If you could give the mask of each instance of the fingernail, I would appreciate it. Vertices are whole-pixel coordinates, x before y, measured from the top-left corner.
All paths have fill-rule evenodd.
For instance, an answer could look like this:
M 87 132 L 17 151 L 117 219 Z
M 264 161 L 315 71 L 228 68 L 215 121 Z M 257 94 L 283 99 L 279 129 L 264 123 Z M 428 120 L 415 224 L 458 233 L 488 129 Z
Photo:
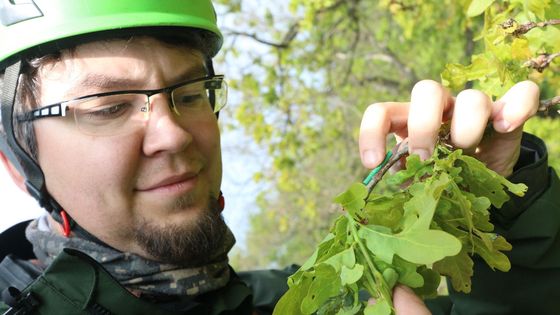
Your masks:
M 378 155 L 376 151 L 374 150 L 366 150 L 363 154 L 363 158 L 365 164 L 372 165 L 378 164 L 377 159 L 378 161 Z
M 420 159 L 424 161 L 431 157 L 431 155 L 429 151 L 425 149 L 415 149 L 411 152 L 414 154 L 415 154 L 419 155 Z
M 495 129 L 502 132 L 507 132 L 511 131 L 511 125 L 508 121 L 504 120 L 500 120 L 496 122 L 495 123 Z

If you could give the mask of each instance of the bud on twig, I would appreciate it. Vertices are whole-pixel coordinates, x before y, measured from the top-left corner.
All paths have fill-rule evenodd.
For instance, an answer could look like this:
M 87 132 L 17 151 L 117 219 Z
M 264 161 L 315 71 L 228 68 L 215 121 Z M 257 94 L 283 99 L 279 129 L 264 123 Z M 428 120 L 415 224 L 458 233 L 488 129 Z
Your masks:
M 540 101 L 540 104 L 539 111 L 546 111 L 553 107 L 553 106 L 560 105 L 560 95 L 554 97 L 553 98 L 548 100 L 544 100 Z M 559 112 L 560 114 L 560 109 Z
M 549 25 L 560 25 L 560 19 L 552 19 L 547 21 L 539 22 L 529 22 L 522 24 L 518 24 L 518 22 L 513 19 L 508 19 L 503 23 L 499 25 L 504 29 L 508 29 L 515 26 L 515 30 L 511 31 L 512 36 L 518 37 L 528 32 L 532 29 L 536 27 L 545 27 Z
M 536 57 L 531 59 L 523 64 L 525 65 L 523 66 L 535 69 L 540 72 L 543 72 L 545 68 L 549 66 L 549 65 L 556 57 L 560 57 L 560 52 L 556 53 L 550 54 L 547 53 L 541 54 Z

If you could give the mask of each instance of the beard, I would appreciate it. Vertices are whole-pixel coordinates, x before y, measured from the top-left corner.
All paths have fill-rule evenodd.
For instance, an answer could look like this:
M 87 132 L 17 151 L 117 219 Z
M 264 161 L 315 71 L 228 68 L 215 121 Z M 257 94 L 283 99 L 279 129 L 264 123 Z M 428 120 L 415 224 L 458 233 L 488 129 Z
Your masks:
M 135 238 L 139 245 L 152 257 L 160 262 L 173 264 L 186 267 L 197 267 L 225 259 L 232 244 L 228 244 L 229 230 L 223 218 L 218 202 L 215 198 L 210 197 L 206 207 L 191 221 L 184 224 L 173 224 L 159 225 L 152 222 L 144 221 L 137 225 L 134 231 Z M 176 208 L 183 209 L 193 203 L 186 197 L 177 202 Z

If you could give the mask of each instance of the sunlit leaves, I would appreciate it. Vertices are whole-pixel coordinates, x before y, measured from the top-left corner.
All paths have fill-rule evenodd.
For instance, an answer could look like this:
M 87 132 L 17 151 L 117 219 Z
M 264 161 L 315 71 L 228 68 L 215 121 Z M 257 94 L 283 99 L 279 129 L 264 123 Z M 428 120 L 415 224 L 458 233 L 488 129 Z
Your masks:
M 352 184 L 349 189 L 335 198 L 347 213 L 336 220 L 331 231 L 304 265 L 288 281 L 289 289 L 277 305 L 275 314 L 392 314 L 391 290 L 398 283 L 411 287 L 422 297 L 434 297 L 442 274 L 449 277 L 454 288 L 465 293 L 470 292 L 473 273 L 472 256 L 478 255 L 493 269 L 508 271 L 510 267 L 509 259 L 502 252 L 511 249 L 511 245 L 502 237 L 492 232 L 493 226 L 489 221 L 489 209 L 493 204 L 497 209 L 510 199 L 506 191 L 522 196 L 527 188 L 524 184 L 513 184 L 487 168 L 480 162 L 471 157 L 463 155 L 460 150 L 453 151 L 439 145 L 433 157 L 423 162 L 416 156 L 408 157 L 405 169 L 383 178 L 379 186 L 370 194 L 362 183 Z M 359 290 L 366 290 L 376 303 L 367 303 L 368 299 L 359 299 Z M 397 215 L 391 216 L 390 211 L 396 211 Z M 392 218 L 383 221 L 384 215 Z
M 472 1 L 467 11 L 467 16 L 472 17 L 482 14 L 495 0 L 472 0 Z
M 554 10 L 549 0 L 515 0 L 510 2 L 491 0 L 473 0 L 466 12 L 467 16 L 475 16 L 484 13 L 485 25 L 478 38 L 483 40 L 485 53 L 472 55 L 470 64 L 465 66 L 454 63 L 449 63 L 441 74 L 443 84 L 454 90 L 463 89 L 468 81 L 476 82 L 478 88 L 495 97 L 501 97 L 511 86 L 520 81 L 529 79 L 531 74 L 537 70 L 527 68 L 527 62 L 533 58 L 545 53 L 549 54 L 558 52 L 560 43 L 560 32 L 556 26 L 535 27 L 527 32 L 517 32 L 526 23 L 542 22 L 551 18 L 551 14 Z M 556 83 L 560 81 L 557 71 L 552 73 L 556 78 Z M 538 77 L 532 75 L 531 79 L 539 81 Z
M 247 238 L 247 249 L 243 248 L 243 268 L 278 266 L 303 262 L 311 253 L 313 248 L 324 236 L 337 210 L 331 203 L 331 198 L 364 172 L 356 150 L 360 119 L 367 105 L 376 102 L 406 100 L 413 84 L 420 79 L 438 79 L 446 61 L 452 63 L 448 68 L 450 75 L 443 80 L 455 90 L 463 89 L 470 82 L 497 98 L 518 80 L 530 79 L 540 84 L 542 98 L 547 99 L 560 94 L 560 57 L 555 60 L 542 74 L 523 66 L 527 59 L 527 47 L 532 59 L 540 54 L 560 51 L 560 26 L 537 27 L 516 39 L 512 36 L 518 25 L 531 21 L 543 21 L 539 6 L 544 5 L 545 20 L 560 18 L 560 2 L 535 0 L 493 1 L 485 13 L 473 18 L 465 17 L 474 0 L 425 0 L 319 1 L 313 0 L 263 1 L 229 1 L 219 0 L 226 8 L 226 19 L 219 11 L 220 20 L 226 28 L 254 34 L 279 43 L 294 24 L 299 23 L 299 31 L 288 47 L 280 49 L 224 32 L 226 42 L 221 54 L 226 57 L 226 74 L 237 96 L 230 98 L 226 113 L 221 116 L 221 123 L 245 133 L 250 139 L 237 145 L 242 151 L 255 145 L 259 150 L 249 153 L 258 160 L 252 165 L 259 168 L 257 191 L 247 192 L 247 199 L 256 194 L 257 207 L 251 211 L 251 225 Z M 403 215 L 403 196 L 376 194 L 376 201 L 368 202 L 360 215 L 369 219 L 369 224 L 390 226 L 396 234 Z M 556 122 L 529 123 L 530 130 L 544 136 L 548 147 L 551 165 L 560 165 Z M 487 230 L 491 223 L 475 219 L 472 224 Z M 516 21 L 509 30 L 498 25 L 511 18 Z M 239 119 L 229 125 L 230 114 Z M 233 143 L 223 143 L 227 149 Z
M 352 215 L 355 215 L 356 211 L 363 209 L 365 205 L 365 199 L 368 193 L 366 186 L 360 183 L 354 183 L 348 190 L 335 197 L 334 202 L 339 204 L 347 211 Z

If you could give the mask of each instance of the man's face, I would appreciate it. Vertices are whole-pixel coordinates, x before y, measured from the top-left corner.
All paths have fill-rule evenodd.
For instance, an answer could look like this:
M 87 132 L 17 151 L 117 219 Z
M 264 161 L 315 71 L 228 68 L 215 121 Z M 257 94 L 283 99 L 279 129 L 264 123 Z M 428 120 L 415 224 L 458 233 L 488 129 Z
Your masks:
M 177 118 L 169 107 L 169 95 L 158 94 L 150 97 L 152 111 L 145 127 L 128 134 L 112 136 L 88 136 L 79 131 L 72 119 L 60 118 L 41 119 L 35 122 L 39 161 L 45 175 L 48 190 L 67 212 L 86 230 L 118 250 L 135 253 L 152 259 L 176 262 L 187 261 L 189 241 L 195 246 L 202 241 L 219 243 L 225 227 L 214 202 L 218 197 L 221 180 L 221 160 L 219 131 L 215 115 L 211 109 L 195 117 Z M 98 42 L 79 46 L 75 51 L 64 53 L 61 61 L 42 68 L 39 75 L 41 90 L 40 104 L 50 104 L 86 95 L 109 91 L 151 89 L 157 89 L 206 75 L 202 54 L 187 48 L 162 43 L 154 39 L 142 37 L 127 41 L 121 40 Z M 205 243 L 202 247 L 219 246 Z

